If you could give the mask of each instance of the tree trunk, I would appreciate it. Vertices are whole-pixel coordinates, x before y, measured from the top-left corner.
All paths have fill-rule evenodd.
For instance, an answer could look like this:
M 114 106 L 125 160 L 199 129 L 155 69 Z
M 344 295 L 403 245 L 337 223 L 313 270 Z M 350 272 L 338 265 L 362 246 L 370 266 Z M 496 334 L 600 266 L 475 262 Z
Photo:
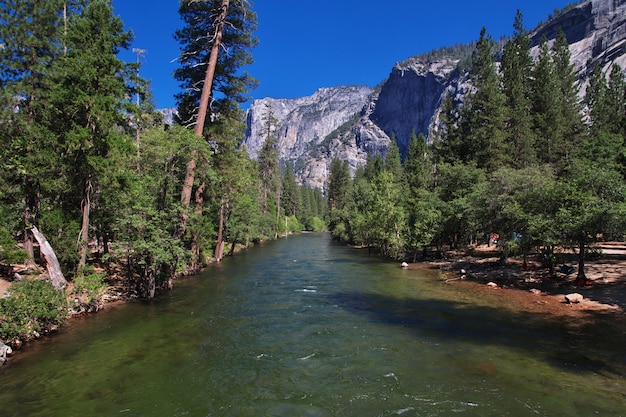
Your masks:
M 28 262 L 34 262 L 34 253 L 33 236 L 32 232 L 30 228 L 33 224 L 33 220 L 32 211 L 28 203 L 25 205 L 24 216 L 24 224 L 26 225 L 26 229 L 24 230 L 24 234 L 23 249 L 27 252 L 28 256 Z
M 224 24 L 228 12 L 229 0 L 222 0 L 221 11 L 215 22 L 216 28 L 216 32 L 211 50 L 207 69 L 200 101 L 198 113 L 196 120 L 195 131 L 194 131 L 197 136 L 202 136 L 209 100 L 212 90 L 212 86 L 217 63 L 218 54 L 222 38 Z
M 202 91 L 194 132 L 198 136 L 202 136 L 207 112 L 209 99 L 211 95 L 220 44 L 221 44 L 224 23 L 228 12 L 229 0 L 223 0 L 221 12 L 216 21 L 216 32 L 210 55 Z M 198 152 L 194 151 L 187 165 L 186 174 L 181 195 L 181 204 L 183 208 L 180 218 L 180 223 L 177 234 L 180 239 L 184 235 L 188 218 L 185 212 L 189 207 L 191 199 L 192 189 L 195 178 L 195 172 L 198 156 Z
M 224 245 L 223 236 L 224 214 L 224 202 L 222 201 L 220 206 L 218 231 L 217 242 L 215 252 L 215 259 L 218 263 L 223 259 Z
M 24 211 L 24 224 L 25 226 L 23 247 L 29 256 L 27 262 L 34 262 L 34 256 L 33 235 L 30 227 L 36 226 L 35 217 L 35 213 L 39 212 L 40 208 L 40 202 L 38 193 L 36 190 L 36 186 L 35 181 L 31 178 L 28 177 Z
M 58 290 L 63 290 L 67 283 L 61 270 L 58 260 L 54 251 L 45 237 L 36 227 L 32 227 L 31 231 L 39 244 L 41 253 L 45 259 L 48 272 L 53 287 Z
M 581 286 L 583 285 L 587 285 L 591 283 L 587 278 L 585 272 L 585 263 L 586 247 L 585 243 L 582 239 L 579 243 L 578 266 L 577 277 L 576 281 L 577 285 Z
M 191 261 L 190 272 L 195 273 L 198 271 L 199 267 L 200 250 L 199 243 L 199 231 L 195 230 L 192 234 L 191 251 Z M 199 219 L 202 215 L 204 196 L 204 190 L 206 186 L 206 182 L 202 182 L 196 191 L 195 196 L 195 206 L 194 213 Z
M 80 235 L 80 257 L 77 269 L 80 273 L 85 266 L 86 262 L 88 247 L 88 243 L 89 237 L 88 233 L 90 220 L 90 212 L 92 184 L 89 178 L 86 180 L 85 191 L 85 195 L 83 200 L 82 215 L 82 223 Z
M 231 248 L 229 254 L 229 256 L 233 256 L 235 251 L 237 242 L 237 238 L 235 238 L 232 243 Z

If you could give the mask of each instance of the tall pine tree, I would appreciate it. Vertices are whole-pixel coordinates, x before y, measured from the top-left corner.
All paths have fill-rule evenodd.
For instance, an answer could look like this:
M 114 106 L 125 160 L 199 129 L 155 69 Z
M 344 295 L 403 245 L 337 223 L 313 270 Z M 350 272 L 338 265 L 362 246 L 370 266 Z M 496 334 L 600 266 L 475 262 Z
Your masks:
M 501 89 L 501 80 L 496 70 L 494 55 L 495 44 L 484 27 L 480 34 L 472 60 L 471 77 L 475 90 L 468 98 L 463 110 L 464 115 L 463 120 L 464 124 L 463 131 L 468 148 L 469 154 L 479 167 L 492 171 L 507 163 L 509 158 L 505 145 L 505 124 L 506 98 Z
M 507 110 L 508 110 L 506 127 L 507 147 L 510 153 L 513 166 L 517 168 L 527 167 L 535 161 L 534 154 L 530 93 L 530 78 L 532 66 L 532 59 L 530 55 L 530 39 L 524 26 L 521 12 L 518 10 L 515 19 L 513 37 L 506 44 L 504 48 L 502 62 L 503 86 L 507 101 Z

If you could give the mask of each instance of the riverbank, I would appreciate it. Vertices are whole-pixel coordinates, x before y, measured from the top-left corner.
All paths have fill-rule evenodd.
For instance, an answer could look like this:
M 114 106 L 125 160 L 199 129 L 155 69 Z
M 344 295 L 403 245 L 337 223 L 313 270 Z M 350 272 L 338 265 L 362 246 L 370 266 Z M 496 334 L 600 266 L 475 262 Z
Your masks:
M 449 285 L 464 287 L 467 292 L 473 292 L 502 301 L 512 309 L 559 316 L 578 317 L 588 316 L 588 313 L 614 313 L 625 319 L 626 303 L 626 243 L 605 243 L 597 248 L 595 258 L 586 262 L 586 275 L 593 284 L 585 287 L 575 286 L 575 272 L 568 274 L 558 272 L 556 279 L 549 277 L 546 269 L 540 267 L 540 262 L 530 258 L 525 268 L 521 259 L 511 258 L 504 264 L 500 262 L 498 249 L 484 245 L 474 248 L 470 251 L 448 251 L 442 259 L 410 264 L 408 269 L 423 269 L 438 270 L 442 278 Z M 136 300 L 127 282 L 122 275 L 107 277 L 108 287 L 98 306 L 104 309 L 110 305 Z M 561 263 L 570 266 L 575 265 L 575 255 L 564 252 L 558 254 Z M 0 277 L 0 297 L 10 290 L 12 284 L 7 277 Z M 579 303 L 566 303 L 565 294 L 578 293 L 584 297 Z M 85 315 L 84 311 L 73 311 L 74 316 Z
M 543 268 L 537 259 L 528 258 L 526 266 L 521 258 L 508 258 L 505 264 L 501 264 L 498 249 L 485 245 L 479 246 L 470 251 L 455 251 L 447 252 L 443 259 L 417 264 L 411 264 L 408 268 L 424 268 L 438 270 L 449 285 L 465 286 L 475 291 L 491 293 L 495 296 L 507 299 L 513 308 L 521 308 L 527 311 L 567 316 L 581 316 L 589 312 L 598 312 L 623 314 L 626 309 L 626 243 L 608 242 L 596 247 L 593 259 L 586 261 L 585 273 L 592 285 L 581 287 L 576 285 L 576 256 L 570 252 L 558 253 L 559 265 L 556 277 L 550 277 L 547 268 Z M 581 294 L 584 298 L 578 303 L 568 303 L 565 296 L 573 293 Z M 561 265 L 565 265 L 569 274 L 560 271 Z

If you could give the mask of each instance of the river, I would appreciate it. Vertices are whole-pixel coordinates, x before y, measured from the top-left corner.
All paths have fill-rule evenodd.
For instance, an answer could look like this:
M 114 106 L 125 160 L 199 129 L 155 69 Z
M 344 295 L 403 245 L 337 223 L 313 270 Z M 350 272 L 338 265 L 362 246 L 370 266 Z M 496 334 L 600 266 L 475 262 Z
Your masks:
M 174 291 L 153 301 L 113 306 L 105 312 L 75 321 L 54 336 L 41 340 L 0 368 L 0 415 L 4 417 L 55 416 L 436 416 L 626 416 L 626 354 L 622 336 L 598 331 L 596 327 L 577 327 L 549 316 L 513 311 L 442 282 L 435 272 L 400 269 L 398 264 L 332 242 L 327 234 L 304 234 L 266 243 L 208 268 L 204 274 L 177 282 Z

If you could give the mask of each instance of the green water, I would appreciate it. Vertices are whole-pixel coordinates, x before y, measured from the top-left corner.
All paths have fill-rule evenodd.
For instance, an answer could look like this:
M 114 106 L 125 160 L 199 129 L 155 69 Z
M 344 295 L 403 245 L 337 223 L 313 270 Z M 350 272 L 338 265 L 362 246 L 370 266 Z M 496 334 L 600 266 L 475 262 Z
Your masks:
M 55 336 L 36 344 L 0 369 L 0 417 L 57 416 L 531 416 L 626 416 L 626 356 L 623 333 L 603 330 L 591 325 L 575 327 L 559 319 L 507 310 L 493 300 L 462 292 L 458 287 L 441 283 L 436 274 L 405 270 L 360 251 L 333 244 L 327 234 L 307 234 L 271 242 L 209 268 L 202 276 L 178 282 L 174 292 L 153 302 L 119 306 L 79 321 Z

